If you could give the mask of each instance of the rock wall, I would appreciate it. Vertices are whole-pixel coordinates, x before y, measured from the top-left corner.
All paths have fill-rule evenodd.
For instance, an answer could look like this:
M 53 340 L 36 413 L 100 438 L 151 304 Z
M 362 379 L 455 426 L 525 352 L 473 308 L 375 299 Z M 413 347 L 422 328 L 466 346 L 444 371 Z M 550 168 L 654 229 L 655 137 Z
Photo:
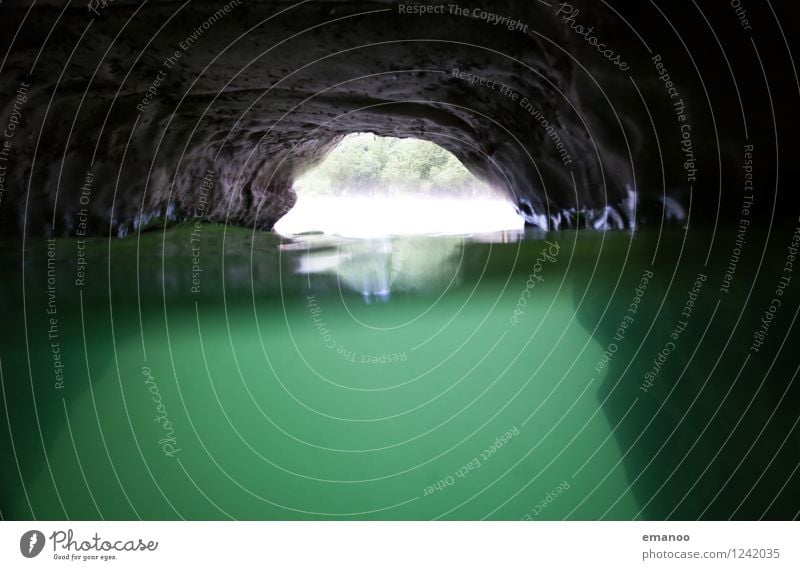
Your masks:
M 412 5 L 384 2 L 153 1 L 145 3 L 122 0 L 83 3 L 4 1 L 0 23 L 0 127 L 0 227 L 6 235 L 119 235 L 192 218 L 268 229 L 293 205 L 292 178 L 319 161 L 343 134 L 362 131 L 432 140 L 456 154 L 477 175 L 509 195 L 531 224 L 544 228 L 581 227 L 600 229 L 731 220 L 739 209 L 745 144 L 754 144 L 759 184 L 755 218 L 766 221 L 782 214 L 781 202 L 792 198 L 776 190 L 778 172 L 785 180 L 794 174 L 797 74 L 789 51 L 794 25 L 790 5 L 747 6 L 746 18 L 729 3 L 701 2 L 678 6 L 670 2 L 561 3 L 523 0 Z

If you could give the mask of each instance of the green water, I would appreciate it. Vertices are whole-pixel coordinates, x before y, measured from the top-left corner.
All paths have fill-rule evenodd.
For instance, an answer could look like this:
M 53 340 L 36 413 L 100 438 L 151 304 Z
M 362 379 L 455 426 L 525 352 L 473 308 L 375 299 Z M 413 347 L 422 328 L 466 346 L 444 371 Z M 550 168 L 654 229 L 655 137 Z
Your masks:
M 3 398 L 0 446 L 3 464 L 0 509 L 5 519 L 531 519 L 794 518 L 798 510 L 797 353 L 797 285 L 789 282 L 758 353 L 750 347 L 783 271 L 792 232 L 752 232 L 726 292 L 721 290 L 735 238 L 734 231 L 571 232 L 467 238 L 443 237 L 349 240 L 310 236 L 294 241 L 250 230 L 205 226 L 198 232 L 189 226 L 117 240 L 90 240 L 84 245 L 69 239 L 4 244 L 0 346 Z M 653 382 L 645 383 L 672 333 L 674 343 Z M 705 276 L 688 316 L 682 315 L 699 273 Z M 77 284 L 79 255 L 85 263 L 83 284 Z

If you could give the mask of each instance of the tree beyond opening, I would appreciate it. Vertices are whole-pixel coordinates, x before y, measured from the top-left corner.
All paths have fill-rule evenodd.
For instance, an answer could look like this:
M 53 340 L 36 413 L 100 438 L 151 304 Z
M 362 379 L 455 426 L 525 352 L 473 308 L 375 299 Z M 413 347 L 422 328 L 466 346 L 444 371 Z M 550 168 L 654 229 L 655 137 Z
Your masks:
M 317 195 L 336 196 L 347 195 L 396 196 L 403 195 L 463 197 L 487 197 L 496 195 L 488 186 L 479 180 L 451 153 L 433 142 L 409 138 L 380 137 L 369 133 L 357 133 L 345 137 L 335 149 L 331 151 L 324 161 L 295 181 L 295 191 L 300 195 Z

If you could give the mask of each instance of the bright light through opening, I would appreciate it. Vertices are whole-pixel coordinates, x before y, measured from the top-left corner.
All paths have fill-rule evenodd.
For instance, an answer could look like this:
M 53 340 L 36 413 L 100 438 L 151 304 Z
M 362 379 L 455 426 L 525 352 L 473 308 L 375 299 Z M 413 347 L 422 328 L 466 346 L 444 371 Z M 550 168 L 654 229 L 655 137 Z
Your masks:
M 473 176 L 455 156 L 434 143 L 415 139 L 380 137 L 365 132 L 345 137 L 322 163 L 296 180 L 294 186 L 298 199 L 295 207 L 276 223 L 275 230 L 285 236 L 314 232 L 351 237 L 370 237 L 419 234 L 471 234 L 523 229 L 524 222 L 510 202 Z

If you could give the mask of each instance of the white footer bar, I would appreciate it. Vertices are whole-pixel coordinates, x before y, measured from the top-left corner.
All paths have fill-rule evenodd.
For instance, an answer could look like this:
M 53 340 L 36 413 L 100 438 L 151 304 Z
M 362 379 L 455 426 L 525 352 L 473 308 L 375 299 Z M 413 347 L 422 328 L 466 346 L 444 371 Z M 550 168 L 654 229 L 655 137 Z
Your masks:
M 228 569 L 255 568 L 350 570 L 411 569 L 602 568 L 705 568 L 766 569 L 800 568 L 800 522 L 673 522 L 665 523 L 601 522 L 240 522 L 37 522 L 0 522 L 0 568 L 111 568 L 115 569 L 221 567 Z

